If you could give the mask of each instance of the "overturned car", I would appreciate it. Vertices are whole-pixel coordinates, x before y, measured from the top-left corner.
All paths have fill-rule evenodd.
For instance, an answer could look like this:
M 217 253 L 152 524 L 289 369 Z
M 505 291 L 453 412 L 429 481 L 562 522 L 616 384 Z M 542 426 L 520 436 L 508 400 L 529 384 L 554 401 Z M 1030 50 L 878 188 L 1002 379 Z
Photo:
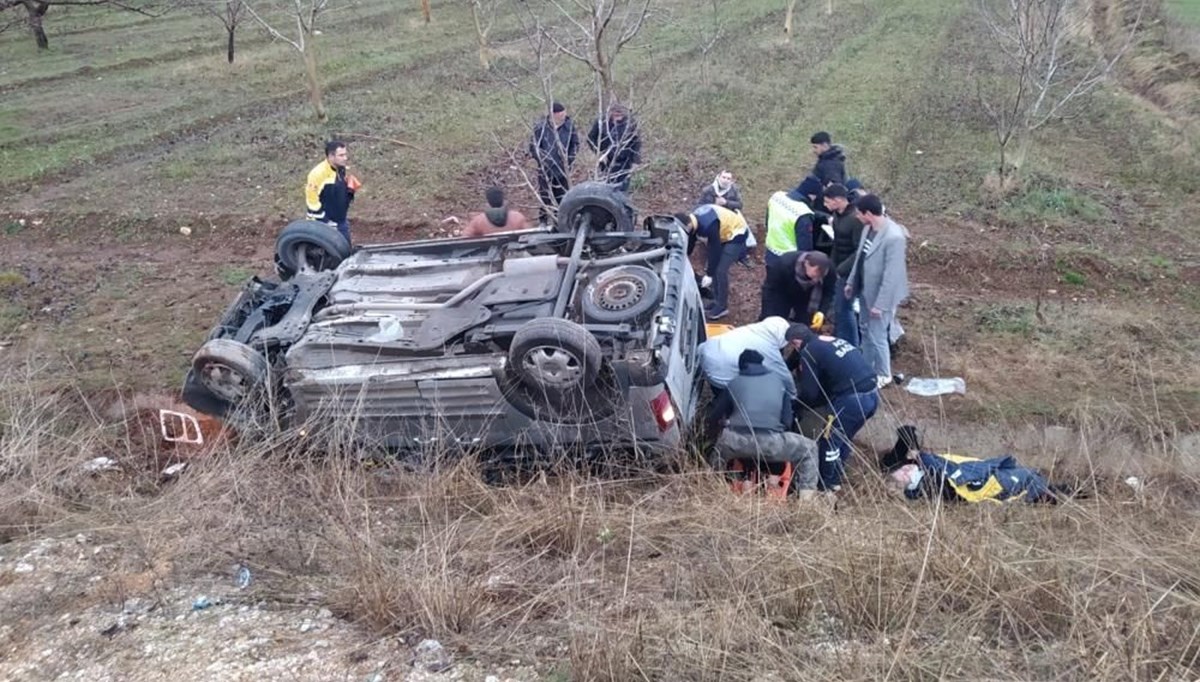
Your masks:
M 286 428 L 353 425 L 355 439 L 405 451 L 442 443 L 482 448 L 630 447 L 656 449 L 672 448 L 685 438 L 696 411 L 699 392 L 697 346 L 706 338 L 702 302 L 686 252 L 686 235 L 674 217 L 650 216 L 639 228 L 626 197 L 606 184 L 586 183 L 573 188 L 563 199 L 555 229 L 365 246 L 352 253 L 338 232 L 318 222 L 291 223 L 278 237 L 276 259 L 281 282 L 251 279 L 195 355 L 184 386 L 184 401 L 201 412 L 232 419 L 269 413 Z

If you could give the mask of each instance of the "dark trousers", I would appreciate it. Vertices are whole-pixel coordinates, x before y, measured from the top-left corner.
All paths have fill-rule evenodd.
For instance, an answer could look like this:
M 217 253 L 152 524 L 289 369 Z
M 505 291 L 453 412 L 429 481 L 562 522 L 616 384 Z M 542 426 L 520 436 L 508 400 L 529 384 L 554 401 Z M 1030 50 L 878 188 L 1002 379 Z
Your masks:
M 538 194 L 540 202 L 539 221 L 543 223 L 550 223 L 555 219 L 556 210 L 569 187 L 569 181 L 566 177 L 553 173 L 538 172 Z
M 832 397 L 830 401 L 833 423 L 817 441 L 818 446 L 819 468 L 822 485 L 828 490 L 841 485 L 844 469 L 851 456 L 852 439 L 875 413 L 878 407 L 879 395 L 877 390 L 873 389 L 864 393 L 853 393 Z
M 347 219 L 337 223 L 337 230 L 345 239 L 348 245 L 352 245 L 350 229 L 348 219 Z
M 859 322 L 857 314 L 853 310 L 853 298 L 846 298 L 844 291 L 847 284 L 846 278 L 838 276 L 834 295 L 835 307 L 835 335 L 840 338 L 855 346 L 860 346 Z
M 712 288 L 714 299 L 711 309 L 713 313 L 727 310 L 728 306 L 729 286 L 729 273 L 734 264 L 742 257 L 746 249 L 744 240 L 721 243 L 715 237 L 710 239 L 707 247 L 709 251 L 709 270 L 707 274 L 713 278 Z

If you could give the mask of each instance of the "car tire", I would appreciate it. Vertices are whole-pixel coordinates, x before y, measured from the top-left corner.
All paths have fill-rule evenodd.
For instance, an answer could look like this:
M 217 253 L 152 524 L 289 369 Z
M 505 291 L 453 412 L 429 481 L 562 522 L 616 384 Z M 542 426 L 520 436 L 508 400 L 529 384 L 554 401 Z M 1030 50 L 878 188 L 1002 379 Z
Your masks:
M 337 229 L 324 223 L 313 221 L 295 221 L 283 229 L 276 241 L 276 270 L 282 279 L 289 279 L 302 269 L 321 271 L 334 269 L 346 258 L 350 255 L 350 245 Z M 301 259 L 299 255 L 301 248 L 307 252 L 306 262 Z
M 600 345 L 594 336 L 580 325 L 562 318 L 541 318 L 526 323 L 518 329 L 512 340 L 509 352 L 510 366 L 520 382 L 535 393 L 556 404 L 580 395 L 595 382 L 600 373 L 602 358 Z
M 260 352 L 246 344 L 228 339 L 211 339 L 202 346 L 193 357 L 192 366 L 196 382 L 216 398 L 230 405 L 236 405 L 254 394 L 265 382 L 268 372 L 267 360 Z
M 605 232 L 631 232 L 635 230 L 633 211 L 627 195 L 611 185 L 599 182 L 584 182 L 568 190 L 559 204 L 556 231 L 563 233 L 574 233 L 583 217 L 590 217 L 590 228 L 593 234 Z M 618 249 L 625 243 L 625 239 L 596 237 L 588 241 L 596 253 L 606 253 Z
M 585 290 L 582 300 L 582 311 L 584 320 L 604 323 L 618 323 L 638 320 L 660 306 L 665 287 L 659 275 L 649 268 L 641 265 L 626 265 L 611 268 L 599 274 Z

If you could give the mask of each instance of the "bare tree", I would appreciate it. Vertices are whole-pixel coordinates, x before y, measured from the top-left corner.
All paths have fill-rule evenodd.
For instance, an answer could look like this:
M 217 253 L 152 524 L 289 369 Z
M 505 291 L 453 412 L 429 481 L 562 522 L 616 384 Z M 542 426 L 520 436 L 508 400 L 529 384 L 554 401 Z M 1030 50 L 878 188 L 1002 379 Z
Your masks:
M 430 0 L 420 0 L 420 6 L 422 11 L 422 15 L 425 23 L 427 24 L 431 23 L 431 7 Z
M 491 49 L 489 41 L 489 36 L 493 26 L 501 0 L 470 0 L 472 16 L 475 29 L 481 67 L 485 70 L 491 69 Z
M 793 27 L 794 11 L 797 0 L 788 0 L 786 8 L 784 24 L 784 29 L 787 40 L 791 39 L 793 31 Z
M 979 0 L 979 14 L 999 54 L 999 70 L 987 85 L 981 76 L 976 79 L 978 101 L 992 124 L 998 151 L 998 171 L 1001 188 L 1025 160 L 1032 143 L 1033 133 L 1047 123 L 1064 118 L 1081 99 L 1102 84 L 1131 43 L 1141 18 L 1141 8 L 1125 43 L 1113 55 L 1104 55 L 1088 44 L 1088 9 L 1081 0 Z
M 44 18 L 51 7 L 94 6 L 110 8 L 115 10 L 128 11 L 150 16 L 160 16 L 172 7 L 168 1 L 143 2 L 139 0 L 0 0 L 0 12 L 23 7 L 26 13 L 25 22 L 39 50 L 49 49 L 49 40 L 44 28 Z M 8 24 L 0 23 L 0 30 L 20 22 L 15 21 Z
M 709 0 L 706 7 L 708 14 L 698 31 L 698 38 L 697 43 L 702 55 L 701 68 L 702 82 L 707 87 L 710 83 L 710 56 L 715 47 L 725 36 L 725 22 L 722 13 L 722 0 Z
M 243 0 L 246 10 L 263 29 L 273 38 L 287 43 L 301 55 L 304 63 L 306 82 L 314 112 L 318 120 L 323 122 L 327 120 L 327 115 L 323 101 L 323 92 L 318 69 L 313 38 L 317 33 L 316 25 L 320 16 L 330 9 L 329 5 L 331 0 Z M 259 9 L 274 8 L 287 13 L 287 21 L 295 21 L 294 34 L 286 35 L 269 22 Z
M 641 30 L 650 12 L 652 0 L 544 0 L 551 10 L 566 20 L 563 28 L 542 25 L 543 32 L 560 52 L 590 68 L 604 101 L 612 100 L 615 94 L 614 66 L 621 51 Z
M 246 17 L 246 6 L 244 0 L 192 0 L 191 4 L 203 14 L 214 18 L 221 23 L 226 33 L 226 50 L 227 62 L 231 64 L 235 62 L 235 39 L 236 31 Z

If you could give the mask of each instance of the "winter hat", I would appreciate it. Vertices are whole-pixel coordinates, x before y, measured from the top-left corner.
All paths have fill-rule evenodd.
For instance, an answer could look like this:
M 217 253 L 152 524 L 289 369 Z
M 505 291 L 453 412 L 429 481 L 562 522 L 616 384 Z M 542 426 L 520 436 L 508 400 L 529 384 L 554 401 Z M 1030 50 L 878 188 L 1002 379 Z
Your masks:
M 821 194 L 822 188 L 820 180 L 814 176 L 809 175 L 799 185 L 797 189 L 800 194 L 806 199 L 811 195 L 817 196 Z
M 803 324 L 796 323 L 790 325 L 787 330 L 785 337 L 786 341 L 790 342 L 799 339 L 806 343 L 815 336 L 814 332 L 807 326 Z

